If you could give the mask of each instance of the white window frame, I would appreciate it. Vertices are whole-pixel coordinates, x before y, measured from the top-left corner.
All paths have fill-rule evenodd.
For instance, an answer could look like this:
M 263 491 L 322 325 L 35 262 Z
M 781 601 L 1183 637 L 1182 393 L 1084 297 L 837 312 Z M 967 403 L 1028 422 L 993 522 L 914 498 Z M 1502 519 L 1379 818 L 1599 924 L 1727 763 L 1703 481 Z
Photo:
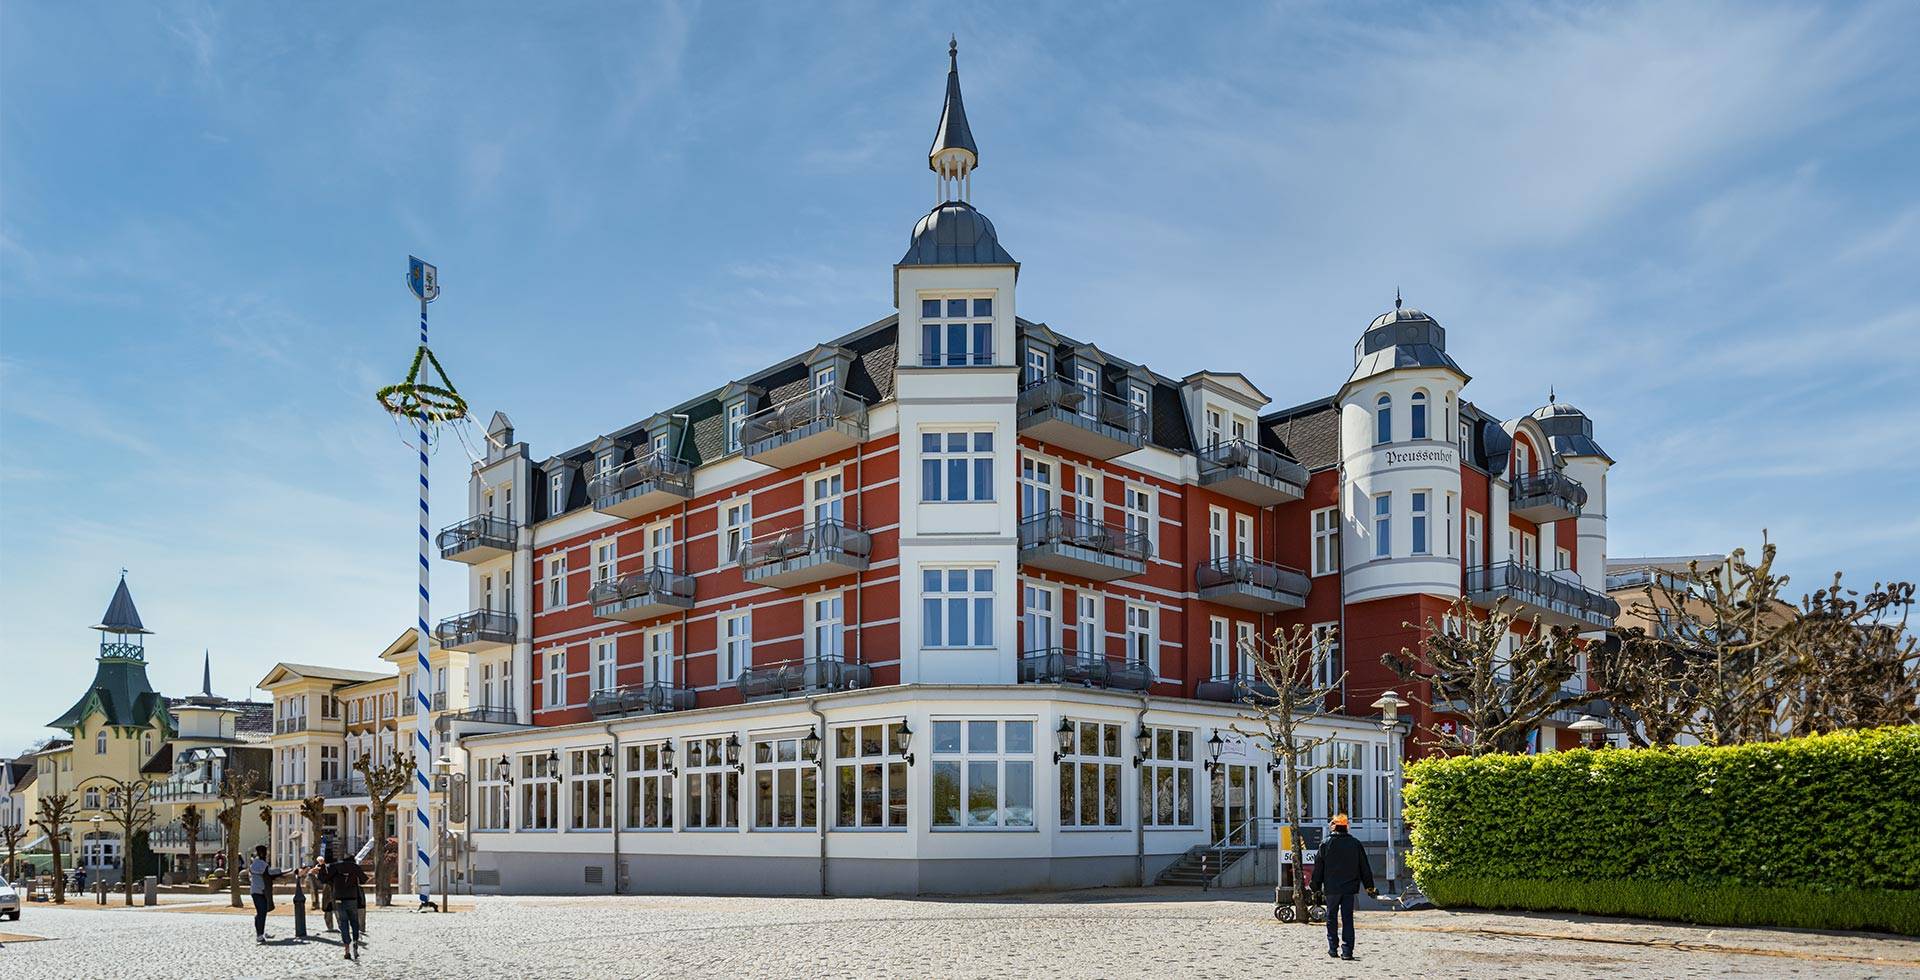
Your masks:
M 929 825 L 933 832 L 1038 832 L 1036 802 L 1037 722 L 1030 718 L 935 718 L 931 719 L 932 798 L 929 802 Z M 993 774 L 995 799 L 990 818 L 977 821 L 970 803 L 976 775 L 989 767 Z M 942 780 L 949 772 L 958 797 L 957 813 L 940 813 L 939 797 Z M 994 749 L 975 747 L 972 738 L 973 725 L 992 725 Z M 1010 748 L 1009 732 L 1024 731 L 1025 750 Z M 1024 806 L 1024 820 L 1018 811 Z
M 747 403 L 743 400 L 728 403 L 725 410 L 726 445 L 724 450 L 728 453 L 740 452 L 743 447 L 742 435 L 747 414 Z
M 675 629 L 671 626 L 661 626 L 646 631 L 644 635 L 645 645 L 645 663 L 644 670 L 646 683 L 670 686 L 675 685 L 676 661 Z
M 643 571 L 675 569 L 674 557 L 675 539 L 673 521 L 670 519 L 656 522 L 645 527 L 643 531 L 644 562 Z
M 591 642 L 592 658 L 592 693 L 598 694 L 610 692 L 619 686 L 618 673 L 617 639 L 612 636 L 597 637 Z
M 1483 566 L 1485 555 L 1482 539 L 1483 518 L 1481 514 L 1468 509 L 1465 513 L 1465 552 L 1464 559 L 1467 568 L 1477 568 Z
M 994 592 L 997 585 L 997 566 L 975 565 L 930 565 L 921 567 L 922 603 L 922 649 L 988 649 L 994 646 Z M 951 613 L 963 609 L 968 617 L 963 628 L 956 633 Z M 955 573 L 965 576 L 959 583 L 965 588 L 955 588 Z M 988 629 L 983 637 L 977 628 L 983 622 Z
M 1057 465 L 1051 460 L 1030 454 L 1022 454 L 1018 476 L 1020 510 L 1018 516 L 1022 520 L 1033 518 L 1060 509 Z
M 543 652 L 543 709 L 552 710 L 567 707 L 566 693 L 567 681 L 566 647 L 555 647 Z
M 1424 556 L 1431 553 L 1430 530 L 1430 515 L 1432 491 L 1428 489 L 1418 489 L 1410 492 L 1410 530 L 1412 535 L 1411 554 Z
M 921 478 L 920 501 L 924 503 L 975 503 L 992 501 L 994 490 L 993 472 L 998 438 L 995 425 L 957 425 L 953 426 L 927 426 L 921 428 Z M 954 495 L 953 478 L 956 464 L 959 472 L 967 478 L 958 496 Z M 987 496 L 975 495 L 983 485 Z M 959 444 L 952 441 L 954 436 L 963 437 Z
M 752 665 L 752 611 L 749 609 L 720 614 L 717 625 L 719 663 L 717 667 L 718 677 L 723 684 L 736 681 L 742 672 Z
M 994 361 L 994 295 L 989 293 L 960 296 L 921 297 L 921 365 L 929 367 L 958 367 L 991 365 Z M 956 356 L 953 348 L 951 327 L 960 326 L 965 349 Z M 964 304 L 964 311 L 958 311 L 952 304 Z
M 726 734 L 687 738 L 683 740 L 685 761 L 681 769 L 685 780 L 686 806 L 683 829 L 690 831 L 736 832 L 740 830 L 740 772 L 725 760 Z M 720 801 L 717 823 L 704 804 L 717 797 Z
M 837 468 L 807 477 L 806 494 L 807 520 L 817 525 L 826 522 L 844 524 L 846 490 L 844 472 Z
M 1157 607 L 1147 603 L 1127 602 L 1125 606 L 1125 647 L 1127 662 L 1144 665 L 1151 669 L 1155 676 L 1159 675 L 1157 632 Z
M 753 828 L 756 832 L 775 831 L 812 831 L 817 827 L 820 810 L 820 767 L 802 757 L 802 733 L 755 736 L 748 745 L 752 758 L 753 790 Z
M 1196 733 L 1191 729 L 1151 726 L 1147 728 L 1149 749 L 1142 762 L 1140 772 L 1141 821 L 1145 826 L 1160 829 L 1197 827 L 1197 815 L 1194 800 L 1198 782 L 1196 759 Z M 1163 809 L 1169 814 L 1164 818 L 1160 815 Z
M 618 537 L 610 537 L 594 543 L 593 549 L 593 582 L 597 584 L 609 581 L 617 577 L 618 561 Z
M 1034 580 L 1021 580 L 1022 633 L 1023 653 L 1034 653 L 1062 646 L 1061 591 L 1057 586 Z M 1044 636 L 1035 635 L 1044 631 Z
M 904 727 L 904 721 L 867 721 L 839 726 L 833 728 L 835 812 L 833 830 L 906 831 L 909 826 L 911 783 L 905 758 L 897 752 L 899 731 Z
M 1234 661 L 1232 656 L 1229 620 L 1224 617 L 1214 616 L 1209 618 L 1208 629 L 1209 659 L 1209 679 L 1227 677 L 1231 672 Z
M 1337 569 L 1337 539 L 1341 525 L 1338 506 L 1315 509 L 1311 517 L 1311 536 L 1312 574 L 1317 577 L 1334 573 Z
M 602 756 L 602 746 L 568 749 L 565 756 L 568 774 L 568 818 L 566 824 L 569 832 L 608 832 L 614 826 L 614 777 Z
M 1378 446 L 1391 444 L 1393 440 L 1392 411 L 1392 399 L 1390 394 L 1381 393 L 1376 400 L 1373 419 L 1374 423 L 1374 445 Z
M 558 832 L 562 821 L 560 811 L 561 795 L 559 775 L 549 766 L 547 752 L 538 751 L 519 755 L 520 771 L 517 781 L 519 799 L 515 822 L 518 832 Z
M 845 594 L 841 590 L 808 597 L 805 604 L 806 620 L 805 651 L 809 659 L 843 662 L 846 654 L 848 625 L 845 620 Z
M 1144 534 L 1149 546 L 1157 550 L 1157 537 L 1155 530 L 1158 491 L 1150 485 L 1128 481 L 1123 489 L 1123 523 L 1128 532 Z
M 1314 649 L 1325 656 L 1314 656 L 1315 671 L 1314 682 L 1316 688 L 1333 688 L 1341 674 L 1340 664 L 1341 646 L 1337 620 L 1312 624 L 1311 636 Z
M 1126 743 L 1131 740 L 1121 723 L 1109 720 L 1067 719 L 1073 730 L 1069 751 L 1059 761 L 1059 817 L 1062 830 L 1112 830 L 1126 826 Z
M 625 769 L 622 774 L 625 798 L 621 821 L 622 830 L 630 831 L 670 831 L 674 829 L 674 785 L 677 779 L 668 766 L 664 739 L 636 744 L 623 745 Z
M 568 567 L 567 553 L 562 551 L 549 555 L 546 559 L 547 580 L 546 585 L 546 610 L 562 609 L 568 605 L 566 582 Z
M 1377 559 L 1391 558 L 1391 492 L 1374 495 L 1371 499 L 1372 524 L 1374 539 L 1373 557 Z
M 752 496 L 742 496 L 723 503 L 721 513 L 722 517 L 720 558 L 723 563 L 730 564 L 738 561 L 752 535 Z
M 550 488 L 549 495 L 550 499 L 549 516 L 558 516 L 564 513 L 566 509 L 565 485 L 565 474 L 555 474 L 550 479 Z

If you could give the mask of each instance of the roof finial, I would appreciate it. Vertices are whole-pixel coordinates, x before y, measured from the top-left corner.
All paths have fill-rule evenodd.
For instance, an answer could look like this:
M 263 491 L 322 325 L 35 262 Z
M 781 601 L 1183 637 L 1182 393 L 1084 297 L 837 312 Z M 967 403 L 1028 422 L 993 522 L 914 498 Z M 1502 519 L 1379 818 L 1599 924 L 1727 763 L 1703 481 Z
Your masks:
M 1549 398 L 1549 404 L 1554 404 L 1556 400 L 1555 387 L 1550 383 Z
M 1402 308 L 1402 300 L 1400 288 L 1396 286 L 1395 305 L 1395 309 L 1398 310 Z
M 203 696 L 210 698 L 214 696 L 211 690 L 210 673 L 210 651 L 203 647 Z
M 942 113 L 933 143 L 929 151 L 929 168 L 938 175 L 938 195 L 941 201 L 967 201 L 970 190 L 970 172 L 978 166 L 978 150 L 969 127 L 963 103 L 957 69 L 957 36 L 950 36 L 949 52 L 950 64 Z
M 957 35 L 950 35 L 950 43 L 949 47 L 950 63 L 950 71 L 957 71 Z

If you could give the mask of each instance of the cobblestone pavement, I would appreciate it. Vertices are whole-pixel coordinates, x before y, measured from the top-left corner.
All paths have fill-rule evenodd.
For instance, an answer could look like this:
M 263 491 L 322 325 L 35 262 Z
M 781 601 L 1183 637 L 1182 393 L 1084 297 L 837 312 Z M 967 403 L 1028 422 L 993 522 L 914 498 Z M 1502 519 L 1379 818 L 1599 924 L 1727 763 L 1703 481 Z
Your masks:
M 1005 899 L 481 898 L 470 911 L 441 915 L 377 910 L 363 961 L 346 963 L 332 938 L 292 945 L 290 918 L 275 917 L 271 945 L 255 945 L 249 917 L 229 912 L 170 909 L 79 910 L 33 906 L 5 931 L 48 938 L 0 947 L 0 972 L 30 978 L 235 977 L 757 977 L 1255 977 L 1283 971 L 1301 977 L 1855 977 L 1920 976 L 1920 941 L 1769 930 L 1726 930 L 1555 917 L 1478 914 L 1361 912 L 1359 960 L 1348 964 L 1326 958 L 1320 928 L 1278 924 L 1252 893 L 1227 896 L 1148 891 L 1096 891 Z

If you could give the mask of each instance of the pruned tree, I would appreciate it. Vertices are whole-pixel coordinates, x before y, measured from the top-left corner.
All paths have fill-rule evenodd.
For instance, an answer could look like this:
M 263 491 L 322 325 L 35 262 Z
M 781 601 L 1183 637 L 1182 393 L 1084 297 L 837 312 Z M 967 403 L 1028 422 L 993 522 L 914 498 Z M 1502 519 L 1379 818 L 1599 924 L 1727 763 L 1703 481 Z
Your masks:
M 300 812 L 309 825 L 313 847 L 316 851 L 320 845 L 326 806 L 326 797 L 318 795 L 301 800 Z M 316 887 L 313 892 L 313 907 L 318 909 L 321 905 L 320 889 Z M 307 851 L 297 855 L 299 863 L 304 866 L 309 863 L 308 854 L 315 851 Z
M 388 762 L 375 764 L 371 753 L 364 754 L 354 761 L 353 768 L 363 776 L 366 784 L 375 843 L 374 871 L 377 903 L 383 907 L 392 905 L 392 889 L 388 878 L 385 834 L 386 816 L 393 800 L 411 786 L 417 766 L 411 755 L 391 749 Z
M 219 789 L 222 808 L 217 816 L 226 834 L 226 867 L 231 908 L 242 908 L 241 877 L 243 866 L 240 855 L 240 845 L 244 820 L 244 807 L 266 797 L 262 774 L 250 768 L 228 768 L 223 774 Z
M 1513 632 L 1518 619 L 1503 600 L 1482 617 L 1464 597 L 1453 604 L 1442 620 L 1403 624 L 1424 634 L 1418 650 L 1402 649 L 1382 655 L 1382 662 L 1410 685 L 1409 699 L 1427 708 L 1430 713 L 1459 717 L 1460 723 L 1447 729 L 1430 720 L 1421 742 L 1444 752 L 1472 755 L 1525 752 L 1532 733 L 1556 712 L 1582 706 L 1604 694 L 1598 690 L 1572 691 L 1566 685 L 1579 673 L 1582 650 L 1570 629 L 1543 624 L 1536 618 L 1526 623 L 1524 632 Z
M 1330 684 L 1317 685 L 1314 680 L 1322 675 L 1335 638 L 1330 629 L 1317 644 L 1311 627 L 1296 625 L 1275 630 L 1269 639 L 1252 638 L 1241 651 L 1259 683 L 1245 692 L 1245 727 L 1236 721 L 1231 727 L 1236 733 L 1263 741 L 1279 764 L 1291 841 L 1292 860 L 1298 882 L 1305 865 L 1301 788 L 1309 785 L 1312 777 L 1330 765 L 1330 758 L 1317 750 L 1335 736 L 1309 736 L 1303 730 L 1304 715 L 1322 709 L 1328 696 L 1339 689 L 1346 674 L 1333 678 Z M 1294 888 L 1295 922 L 1308 923 L 1306 889 Z
M 40 797 L 37 806 L 38 815 L 32 823 L 45 833 L 50 847 L 52 862 L 52 873 L 55 904 L 64 904 L 65 892 L 65 878 L 62 863 L 61 840 L 67 826 L 77 814 L 79 809 L 77 802 L 70 794 L 50 794 Z
M 189 872 L 190 880 L 199 880 L 198 855 L 199 836 L 206 825 L 204 813 L 196 806 L 190 804 L 181 812 L 180 825 L 186 839 L 189 861 Z
M 1783 727 L 1794 736 L 1851 729 L 1920 723 L 1920 639 L 1908 631 L 1908 615 L 1914 603 L 1915 585 L 1906 582 L 1878 583 L 1864 595 L 1844 587 L 1841 574 L 1836 572 L 1831 585 L 1803 598 L 1797 621 L 1787 644 L 1794 665 L 1780 700 Z
M 102 775 L 89 778 L 79 785 L 100 784 L 107 787 L 105 814 L 106 821 L 116 826 L 125 845 L 125 854 L 122 867 L 122 882 L 126 906 L 133 906 L 133 842 L 137 834 L 145 833 L 152 825 L 156 817 L 150 796 L 151 783 L 145 779 L 127 780 Z
M 4 845 L 7 855 L 4 870 L 3 876 L 11 880 L 19 878 L 17 866 L 17 851 L 27 835 L 26 826 L 8 824 L 0 827 L 0 844 Z

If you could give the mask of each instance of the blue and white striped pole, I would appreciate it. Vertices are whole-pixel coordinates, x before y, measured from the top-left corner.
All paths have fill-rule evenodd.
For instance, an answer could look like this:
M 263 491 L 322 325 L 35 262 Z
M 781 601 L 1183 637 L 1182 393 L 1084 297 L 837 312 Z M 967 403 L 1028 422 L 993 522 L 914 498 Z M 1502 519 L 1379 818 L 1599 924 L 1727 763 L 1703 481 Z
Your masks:
M 431 887 L 431 858 L 428 846 L 433 840 L 430 801 L 433 756 L 430 735 L 430 689 L 434 682 L 429 660 L 430 572 L 429 545 L 429 408 L 421 404 L 418 422 L 419 489 L 419 566 L 417 640 L 416 727 L 413 750 L 415 765 L 415 808 L 418 832 L 415 839 L 415 888 L 422 909 L 428 906 Z M 428 349 L 427 305 L 437 293 L 437 277 L 430 266 L 418 263 L 427 271 L 411 270 L 420 286 L 420 346 L 423 353 Z

